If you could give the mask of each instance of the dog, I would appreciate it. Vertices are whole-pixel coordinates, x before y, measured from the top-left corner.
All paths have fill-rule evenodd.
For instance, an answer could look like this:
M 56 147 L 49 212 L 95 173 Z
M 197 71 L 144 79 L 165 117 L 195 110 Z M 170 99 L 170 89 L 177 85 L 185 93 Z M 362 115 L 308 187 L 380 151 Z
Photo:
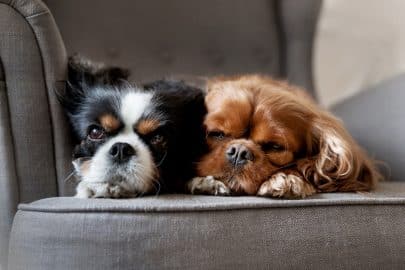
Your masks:
M 235 195 L 254 195 L 281 198 L 303 198 L 319 192 L 333 192 L 370 191 L 381 177 L 373 162 L 348 133 L 341 121 L 315 103 L 305 91 L 282 81 L 274 80 L 269 77 L 258 75 L 244 75 L 246 76 L 219 77 L 208 80 L 206 87 L 207 92 L 206 99 L 207 114 L 204 121 L 208 151 L 200 160 L 197 166 L 197 176 L 188 183 L 188 189 L 192 194 Z
M 121 68 L 97 64 L 79 56 L 72 56 L 68 62 L 68 78 L 66 92 L 58 97 L 66 112 L 78 143 L 73 152 L 73 164 L 75 173 L 79 181 L 76 196 L 82 198 L 105 197 L 109 198 L 128 197 L 169 192 L 184 192 L 185 183 L 195 174 L 194 162 L 204 147 L 204 135 L 202 123 L 205 114 L 204 95 L 201 89 L 189 86 L 180 81 L 162 80 L 146 84 L 141 87 L 133 86 L 127 81 L 130 72 Z

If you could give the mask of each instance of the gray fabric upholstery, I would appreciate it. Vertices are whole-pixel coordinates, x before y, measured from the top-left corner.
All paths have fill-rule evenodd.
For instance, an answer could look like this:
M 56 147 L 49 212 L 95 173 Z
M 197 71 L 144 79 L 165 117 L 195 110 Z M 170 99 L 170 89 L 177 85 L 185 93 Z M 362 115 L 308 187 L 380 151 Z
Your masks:
M 247 5 L 245 0 L 237 0 L 230 2 L 219 0 L 197 1 L 180 0 L 168 1 L 154 1 L 124 0 L 116 3 L 106 0 L 89 1 L 73 0 L 66 1 L 48 0 L 46 2 L 53 14 L 66 43 L 67 50 L 71 53 L 80 52 L 93 58 L 129 67 L 132 71 L 134 81 L 141 81 L 159 79 L 166 75 L 178 74 L 211 75 L 250 72 L 264 72 L 279 75 L 278 36 L 275 20 L 274 1 L 264 0 L 253 1 Z M 93 8 L 97 2 L 97 9 Z
M 57 194 L 56 189 L 53 153 L 52 137 L 47 95 L 45 91 L 45 82 L 43 77 L 41 55 L 33 32 L 23 15 L 11 6 L 0 4 L 0 36 L 0 53 L 5 75 L 5 92 L 8 104 L 10 126 L 3 126 L 12 133 L 15 163 L 18 179 L 11 179 L 19 183 L 20 201 L 29 201 Z
M 67 1 L 45 0 L 55 17 L 69 52 L 81 52 L 96 59 L 105 60 L 129 67 L 133 72 L 133 79 L 137 81 L 149 80 L 175 74 L 212 75 L 257 72 L 271 74 L 276 77 L 285 76 L 291 81 L 308 89 L 312 89 L 312 75 L 311 66 L 313 34 L 321 0 L 286 1 L 260 0 L 247 2 L 243 0 L 229 1 L 216 0 L 198 1 L 177 0 L 173 1 L 153 1 L 125 0 L 116 5 L 107 0 L 88 1 L 74 0 Z M 97 9 L 93 8 L 97 1 Z
M 12 135 L 11 137 L 8 108 L 7 95 L 5 88 L 4 75 L 0 62 L 0 195 L 0 269 L 4 268 L 7 261 L 8 245 L 7 245 L 13 217 L 17 209 L 18 199 L 18 192 L 16 180 L 14 161 Z
M 0 60 L 0 81 L 4 83 L 4 74 L 2 64 Z
M 312 95 L 315 96 L 312 74 L 312 59 L 313 41 L 315 33 L 318 16 L 321 6 L 322 0 L 281 0 L 277 2 L 277 13 L 279 17 L 281 36 L 280 34 L 281 75 L 293 83 L 303 87 L 311 92 Z
M 45 5 L 39 1 L 32 1 L 18 0 L 12 1 L 0 0 L 0 60 L 2 68 L 0 84 L 0 233 L 0 268 L 5 269 L 7 254 L 8 235 L 11 227 L 12 219 L 18 202 L 28 202 L 38 199 L 58 195 L 58 186 L 56 180 L 58 175 L 66 175 L 66 171 L 60 172 L 68 166 L 67 159 L 61 158 L 70 146 L 65 143 L 67 131 L 66 125 L 63 120 L 59 105 L 56 104 L 54 91 L 63 84 L 57 82 L 65 80 L 66 58 L 63 43 L 52 17 Z M 59 141 L 54 147 L 54 140 Z
M 404 181 L 405 167 L 405 135 L 405 109 L 404 105 L 405 95 L 405 75 L 401 75 L 381 83 L 370 90 L 366 91 L 335 106 L 333 110 L 336 114 L 342 118 L 350 132 L 375 159 L 383 162 L 383 169 L 387 167 L 386 174 L 392 179 L 398 181 Z
M 72 198 L 52 198 L 21 206 L 16 216 L 12 233 L 10 251 L 10 270 L 21 269 L 219 269 L 400 269 L 405 263 L 405 229 L 403 225 L 405 221 L 405 183 L 384 183 L 373 194 L 324 194 L 303 200 L 278 200 L 250 197 L 220 197 L 173 195 L 125 200 L 84 200 Z

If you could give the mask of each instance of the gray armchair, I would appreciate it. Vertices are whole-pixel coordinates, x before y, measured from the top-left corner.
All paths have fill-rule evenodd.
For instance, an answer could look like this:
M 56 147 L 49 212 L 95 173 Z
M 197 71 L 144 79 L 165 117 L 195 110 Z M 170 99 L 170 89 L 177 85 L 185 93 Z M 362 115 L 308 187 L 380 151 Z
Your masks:
M 129 67 L 133 73 L 132 79 L 138 82 L 155 79 L 172 74 L 195 74 L 204 75 L 258 72 L 271 74 L 312 90 L 311 65 L 312 39 L 321 2 L 317 0 L 195 1 L 107 1 L 51 0 L 45 1 L 49 8 L 39 0 L 0 0 L 0 269 L 42 269 L 280 269 L 303 268 L 332 269 L 399 269 L 405 264 L 405 184 L 400 182 L 381 183 L 377 190 L 369 194 L 320 194 L 304 200 L 280 200 L 251 197 L 222 197 L 179 195 L 167 195 L 124 200 L 71 198 L 74 185 L 68 178 L 72 170 L 70 162 L 72 145 L 69 127 L 54 94 L 64 91 L 66 72 L 66 46 L 70 54 L 78 51 L 94 59 Z M 372 91 L 336 106 L 335 112 L 343 118 L 355 136 L 376 158 L 387 161 L 392 170 L 392 179 L 401 180 L 405 154 L 402 120 L 405 112 L 398 100 L 403 96 L 404 76 L 377 86 L 387 91 Z M 375 115 L 365 115 L 363 108 L 376 106 Z

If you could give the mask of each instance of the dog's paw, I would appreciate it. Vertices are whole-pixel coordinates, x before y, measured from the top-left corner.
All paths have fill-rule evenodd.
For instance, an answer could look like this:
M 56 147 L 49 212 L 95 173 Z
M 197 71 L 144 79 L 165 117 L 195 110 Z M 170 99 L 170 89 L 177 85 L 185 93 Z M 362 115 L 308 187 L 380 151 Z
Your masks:
M 110 198 L 128 198 L 135 197 L 138 195 L 134 192 L 131 192 L 129 191 L 124 187 L 120 185 L 118 185 L 110 184 L 107 189 L 108 190 L 108 194 Z
M 91 189 L 87 188 L 77 188 L 76 195 L 73 197 L 78 198 L 84 199 L 91 198 L 95 195 L 94 194 Z
M 79 182 L 78 186 L 76 188 L 76 195 L 73 197 L 84 199 L 88 198 L 92 198 L 94 196 L 94 192 L 93 191 L 85 182 Z
M 191 180 L 188 184 L 188 190 L 193 194 L 219 195 L 224 196 L 231 194 L 230 193 L 230 189 L 222 182 L 218 180 L 217 180 L 212 176 L 208 176 L 204 177 L 196 177 Z
M 80 182 L 76 189 L 76 193 L 75 197 L 78 198 L 107 198 L 111 197 L 109 193 L 109 184 L 107 183 L 96 183 Z
M 96 183 L 91 185 L 91 188 L 94 194 L 92 197 L 95 198 L 110 198 L 111 196 L 109 192 L 109 190 L 110 184 L 106 183 Z
M 268 180 L 261 185 L 257 194 L 259 196 L 273 197 L 284 198 L 304 198 L 308 196 L 312 195 L 316 193 L 316 189 L 311 184 L 307 182 L 299 176 L 292 174 L 286 174 L 281 172 L 275 174 Z
M 107 187 L 107 191 L 109 195 L 109 197 L 114 198 L 118 198 L 123 197 L 125 192 L 124 191 L 122 187 L 118 185 L 110 185 Z

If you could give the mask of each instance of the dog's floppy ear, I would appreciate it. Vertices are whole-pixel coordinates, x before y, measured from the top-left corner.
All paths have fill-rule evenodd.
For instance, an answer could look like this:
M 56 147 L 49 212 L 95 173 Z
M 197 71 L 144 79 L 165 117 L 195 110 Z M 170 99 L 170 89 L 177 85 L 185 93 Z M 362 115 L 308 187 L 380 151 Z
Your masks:
M 88 59 L 78 55 L 74 55 L 68 58 L 68 83 L 72 88 L 76 88 L 83 89 L 99 85 L 120 85 L 126 82 L 129 76 L 129 71 L 123 68 L 114 66 L 107 66 L 101 63 L 92 62 Z
M 349 134 L 344 127 L 341 121 L 329 114 L 325 113 L 324 115 L 319 115 L 313 120 L 311 129 L 308 135 L 307 142 L 308 147 L 307 151 L 308 157 L 298 161 L 298 168 L 309 182 L 313 183 L 320 191 L 330 192 L 337 191 L 369 191 L 381 176 L 373 163 Z
M 64 93 L 57 93 L 58 98 L 67 113 L 69 117 L 74 114 L 86 96 L 87 91 L 91 91 L 94 87 L 101 86 L 106 86 L 117 87 L 128 84 L 127 80 L 129 76 L 129 71 L 123 68 L 112 66 L 107 66 L 103 64 L 94 62 L 84 57 L 78 55 L 74 55 L 68 58 L 68 78 L 66 84 L 66 89 Z

